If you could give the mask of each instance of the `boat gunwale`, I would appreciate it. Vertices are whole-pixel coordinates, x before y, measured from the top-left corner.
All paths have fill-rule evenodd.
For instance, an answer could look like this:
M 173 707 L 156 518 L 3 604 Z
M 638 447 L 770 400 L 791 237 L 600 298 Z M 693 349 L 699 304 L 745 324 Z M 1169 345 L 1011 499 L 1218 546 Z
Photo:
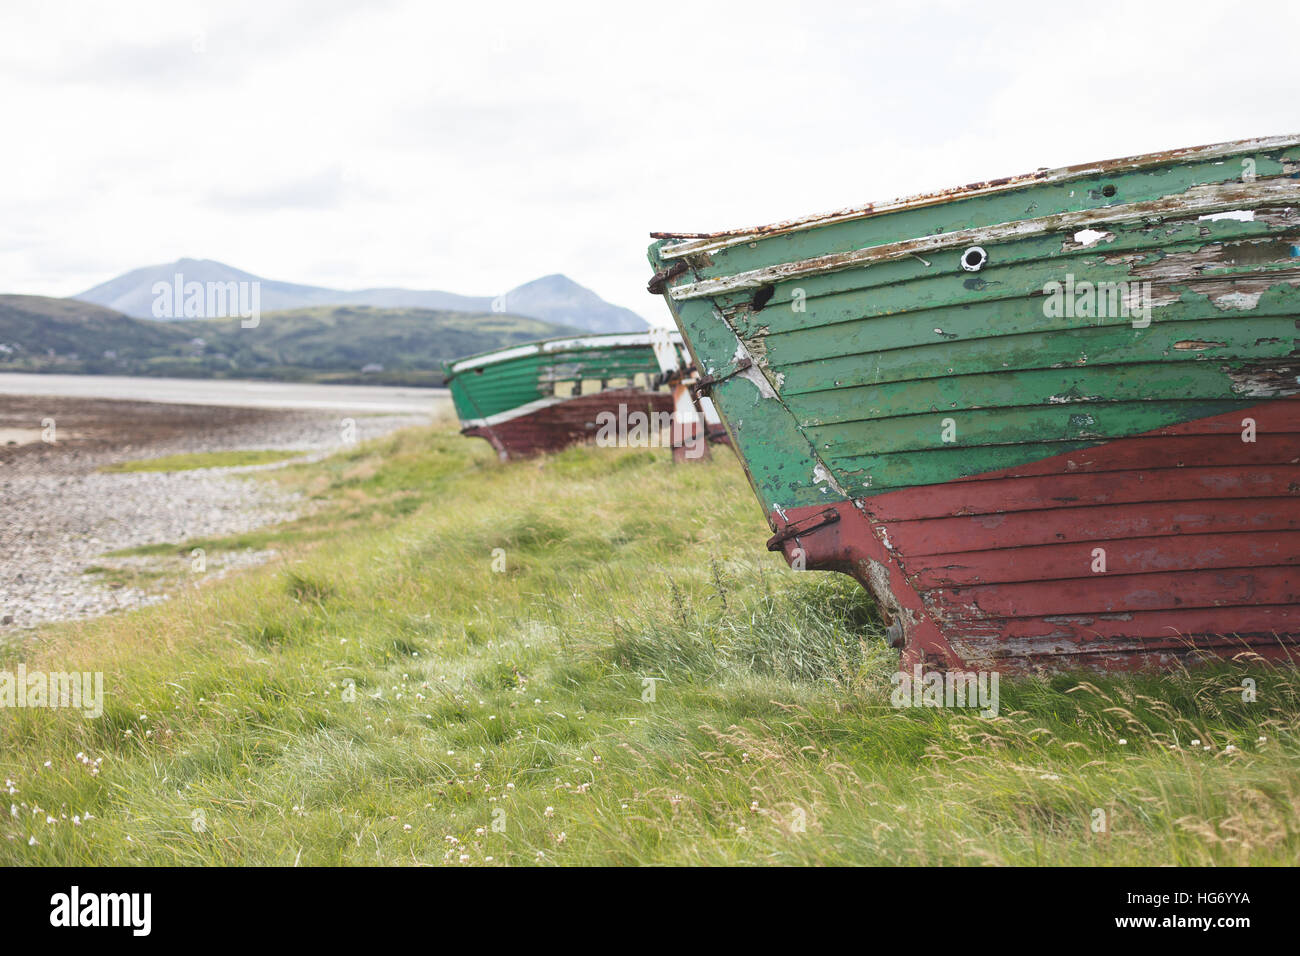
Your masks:
M 1287 207 L 1300 203 L 1300 184 L 1291 176 L 1282 175 L 1254 180 L 1193 187 L 1189 190 L 1156 199 L 1046 215 L 928 235 L 837 253 L 832 253 L 684 283 L 668 288 L 665 292 L 675 301 L 714 297 L 804 277 L 831 273 L 982 242 L 998 242 L 1032 238 L 1062 231 L 1111 224 L 1125 224 L 1150 218 L 1162 221 L 1172 216 Z
M 701 233 L 651 232 L 651 238 L 658 240 L 682 240 L 659 245 L 658 257 L 665 260 L 722 250 L 736 245 L 840 223 L 1009 191 L 1030 185 L 1058 183 L 1109 173 L 1129 171 L 1191 160 L 1210 160 L 1239 153 L 1265 151 L 1300 146 L 1300 134 L 1255 138 L 1141 154 L 1115 159 L 1041 170 L 906 196 L 879 203 L 870 203 L 743 229 Z
M 563 350 L 572 345 L 574 351 L 594 350 L 604 348 L 627 348 L 652 347 L 651 337 L 657 327 L 653 327 L 643 332 L 594 333 L 587 335 L 570 335 L 516 344 L 465 356 L 444 363 L 445 384 L 464 372 L 534 355 Z M 675 329 L 667 329 L 674 344 L 682 344 L 681 331 Z

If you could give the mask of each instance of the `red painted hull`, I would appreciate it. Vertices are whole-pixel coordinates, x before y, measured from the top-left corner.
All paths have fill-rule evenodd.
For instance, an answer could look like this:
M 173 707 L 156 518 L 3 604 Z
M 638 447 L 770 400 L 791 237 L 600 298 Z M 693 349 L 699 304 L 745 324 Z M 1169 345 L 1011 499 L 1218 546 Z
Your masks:
M 1300 641 L 1300 399 L 1270 401 L 1241 412 L 1186 423 L 942 485 L 919 487 L 769 516 L 777 533 L 770 546 L 796 565 L 851 573 L 875 594 L 890 623 L 891 643 L 902 648 L 903 663 L 972 669 L 1136 668 L 1249 650 L 1267 658 L 1292 658 Z M 1256 442 L 1241 441 L 1245 416 L 1256 421 Z
M 619 415 L 620 405 L 625 406 L 627 412 L 672 413 L 672 400 L 670 394 L 630 388 L 608 390 L 591 395 L 577 396 L 497 424 L 475 426 L 462 429 L 464 435 L 488 439 L 502 460 L 529 457 L 546 452 L 552 452 L 595 437 L 598 428 L 597 418 L 603 411 Z

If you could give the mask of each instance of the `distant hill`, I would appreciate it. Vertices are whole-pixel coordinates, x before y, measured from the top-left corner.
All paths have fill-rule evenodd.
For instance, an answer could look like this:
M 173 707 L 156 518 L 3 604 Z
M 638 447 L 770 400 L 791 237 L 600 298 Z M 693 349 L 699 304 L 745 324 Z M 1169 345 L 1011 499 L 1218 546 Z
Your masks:
M 606 302 L 593 292 L 563 275 L 554 274 L 531 281 L 508 292 L 496 305 L 500 310 L 559 323 L 576 324 L 581 328 L 597 331 L 641 331 L 649 326 L 642 318 L 629 310 Z M 580 324 L 572 321 L 575 315 L 583 318 Z
M 117 351 L 121 356 L 155 354 L 177 347 L 191 337 L 174 324 L 138 321 L 111 309 L 71 299 L 18 295 L 0 295 L 0 366 L 13 371 L 16 363 L 30 362 L 41 363 L 74 357 L 78 360 L 102 355 L 105 351 Z
M 633 311 L 604 302 L 598 295 L 563 275 L 552 275 L 526 283 L 497 298 L 466 296 L 442 291 L 393 288 L 342 290 L 265 279 L 216 261 L 184 258 L 172 263 L 138 268 L 80 293 L 73 298 L 110 308 L 135 318 L 147 319 L 160 318 L 154 314 L 155 283 L 173 283 L 177 274 L 183 275 L 186 283 L 260 282 L 260 308 L 264 312 L 339 305 L 484 313 L 496 311 L 534 318 L 588 331 L 608 332 L 645 330 L 647 323 Z
M 512 344 L 574 333 L 579 329 L 506 313 L 330 306 L 264 313 L 257 328 L 242 328 L 239 318 L 162 321 L 136 319 L 109 309 L 73 300 L 32 296 L 0 295 L 0 371 L 21 371 L 323 381 L 382 384 L 441 385 L 443 361 Z

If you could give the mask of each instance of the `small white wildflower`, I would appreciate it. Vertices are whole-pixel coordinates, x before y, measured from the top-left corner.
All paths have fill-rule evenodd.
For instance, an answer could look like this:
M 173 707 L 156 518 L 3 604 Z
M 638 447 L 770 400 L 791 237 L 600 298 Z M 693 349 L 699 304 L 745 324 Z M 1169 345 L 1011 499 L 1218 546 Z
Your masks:
M 549 818 L 554 816 L 554 808 L 551 806 L 547 806 L 544 811 L 544 817 Z
M 1118 739 L 1118 744 L 1122 746 L 1127 745 L 1127 740 L 1123 738 Z

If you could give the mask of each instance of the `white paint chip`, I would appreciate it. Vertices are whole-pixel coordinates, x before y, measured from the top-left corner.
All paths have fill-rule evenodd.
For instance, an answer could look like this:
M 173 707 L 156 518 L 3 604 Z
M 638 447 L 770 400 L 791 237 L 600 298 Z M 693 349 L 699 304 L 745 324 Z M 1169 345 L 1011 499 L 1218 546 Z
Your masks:
M 1202 215 L 1198 217 L 1198 221 L 1210 221 L 1229 220 L 1245 222 L 1251 222 L 1255 221 L 1255 211 L 1253 210 L 1234 210 L 1211 214 Z
M 1086 249 L 1103 241 L 1109 242 L 1114 240 L 1114 234 L 1108 231 L 1089 229 L 1083 229 L 1073 234 L 1073 241 Z

